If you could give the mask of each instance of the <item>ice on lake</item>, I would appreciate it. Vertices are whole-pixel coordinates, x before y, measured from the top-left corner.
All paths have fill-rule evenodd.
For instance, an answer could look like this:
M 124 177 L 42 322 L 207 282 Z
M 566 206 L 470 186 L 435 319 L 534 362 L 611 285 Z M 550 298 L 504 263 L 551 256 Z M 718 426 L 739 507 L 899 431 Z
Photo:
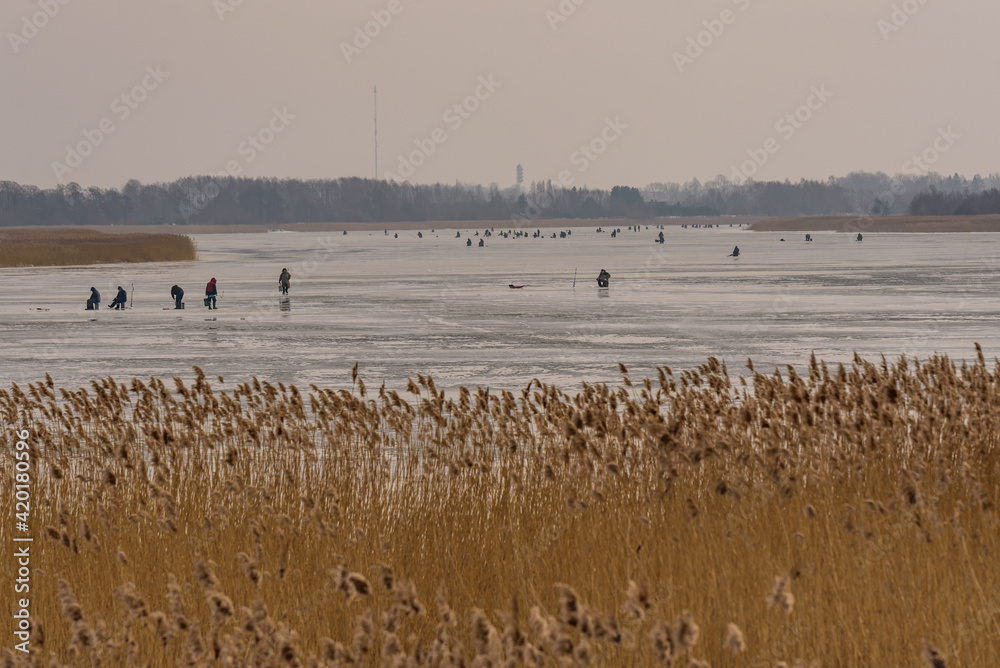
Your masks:
M 440 389 L 454 390 L 461 385 L 518 390 L 535 378 L 571 392 L 583 382 L 617 382 L 619 361 L 629 367 L 632 378 L 655 377 L 655 366 L 690 369 L 714 355 L 726 362 L 731 374 L 744 374 L 748 356 L 764 372 L 789 364 L 802 368 L 812 352 L 828 362 L 850 362 L 855 351 L 872 360 L 943 353 L 971 360 L 980 341 L 988 358 L 1000 354 L 1000 255 L 995 234 L 867 234 L 861 244 L 848 234 L 814 232 L 811 244 L 799 233 L 754 233 L 737 228 L 689 229 L 667 226 L 665 245 L 654 244 L 658 229 L 597 234 L 596 225 L 573 228 L 570 237 L 551 239 L 552 229 L 542 229 L 542 238 L 487 238 L 485 248 L 465 244 L 474 230 L 425 229 L 421 240 L 415 231 L 355 231 L 348 233 L 223 234 L 195 236 L 200 258 L 197 262 L 7 269 L 8 294 L 0 320 L 0 380 L 22 382 L 42 379 L 47 371 L 61 386 L 80 387 L 99 377 L 191 377 L 193 365 L 237 383 L 251 378 L 325 387 L 349 387 L 355 361 L 367 386 L 404 390 L 408 378 L 430 373 Z M 134 292 L 132 309 L 115 313 L 106 308 L 119 284 Z M 204 285 L 214 275 L 222 292 L 217 311 L 202 307 Z M 99 313 L 83 310 L 91 285 L 99 288 L 105 301 Z M 276 279 L 283 266 L 292 272 L 291 295 L 282 302 Z M 173 311 L 169 291 L 175 282 L 186 290 L 186 310 Z M 612 274 L 610 289 L 598 290 L 595 279 L 602 267 Z M 738 260 L 727 256 L 737 243 L 742 252 Z

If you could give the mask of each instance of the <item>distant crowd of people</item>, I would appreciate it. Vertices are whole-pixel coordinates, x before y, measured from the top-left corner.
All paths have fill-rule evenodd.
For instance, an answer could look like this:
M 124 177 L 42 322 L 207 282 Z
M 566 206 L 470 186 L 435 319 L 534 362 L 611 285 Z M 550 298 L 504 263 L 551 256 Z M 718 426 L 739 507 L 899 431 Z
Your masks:
M 205 291 L 204 306 L 211 310 L 218 308 L 217 303 L 219 294 L 217 279 L 213 277 L 206 286 Z M 124 310 L 129 300 L 129 295 L 122 286 L 118 286 L 115 298 L 109 305 L 110 309 Z M 279 292 L 284 296 L 289 295 L 291 275 L 286 268 L 282 268 L 278 281 Z M 180 286 L 175 284 L 169 291 L 177 310 L 184 309 L 183 299 L 185 292 Z M 91 294 L 86 303 L 86 310 L 98 310 L 101 302 L 101 295 L 96 287 L 91 287 Z M 611 275 L 606 270 L 602 269 L 597 279 L 598 286 L 604 288 L 609 286 Z M 739 258 L 741 253 L 737 245 L 728 257 Z M 665 239 L 661 230 L 654 243 L 665 244 Z M 493 230 L 489 229 L 484 232 L 483 237 L 492 237 Z M 525 232 L 519 230 L 512 233 L 516 236 L 528 236 Z M 631 231 L 638 232 L 641 227 L 637 226 L 627 228 Z M 566 238 L 572 231 L 560 232 L 561 237 Z M 859 232 L 855 240 L 862 242 L 864 237 Z M 612 238 L 622 230 L 616 228 L 612 233 Z M 507 237 L 511 232 L 499 232 L 500 236 Z M 810 234 L 806 234 L 806 242 L 813 240 Z M 537 238 L 542 235 L 539 229 L 533 236 Z M 472 238 L 466 241 L 466 246 L 472 246 Z M 479 247 L 485 246 L 482 237 L 479 241 Z M 599 227 L 596 232 L 600 233 L 604 231 Z M 456 233 L 457 238 L 461 237 L 461 233 Z M 419 231 L 416 236 L 423 237 Z M 479 231 L 474 235 L 479 237 Z M 662 230 L 664 226 L 657 226 Z M 387 229 L 384 234 L 389 235 Z M 510 287 L 524 287 L 511 285 Z

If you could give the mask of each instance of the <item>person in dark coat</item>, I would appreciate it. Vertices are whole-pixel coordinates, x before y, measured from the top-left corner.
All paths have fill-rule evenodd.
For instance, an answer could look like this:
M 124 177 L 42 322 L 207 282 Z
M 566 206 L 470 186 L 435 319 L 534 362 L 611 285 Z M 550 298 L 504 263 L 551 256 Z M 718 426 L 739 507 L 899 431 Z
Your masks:
M 120 310 L 124 310 L 126 304 L 128 300 L 127 292 L 124 290 L 122 286 L 118 286 L 118 291 L 113 302 L 109 306 L 109 308 Z
M 609 280 L 611 276 L 606 270 L 602 269 L 597 279 L 598 285 L 600 287 L 605 288 L 609 287 Z
M 283 295 L 287 295 L 289 291 L 290 285 L 290 280 L 291 276 L 287 269 L 283 268 L 281 273 L 279 277 L 279 286 L 281 291 Z
M 205 301 L 206 305 L 209 309 L 217 309 L 217 297 L 218 293 L 217 286 L 217 280 L 213 277 L 207 284 L 205 293 L 206 297 Z
M 177 285 L 173 285 L 170 292 L 175 301 L 175 310 L 183 309 L 184 307 L 182 301 L 184 295 L 184 291 Z
M 91 294 L 87 302 L 86 310 L 98 310 L 101 300 L 101 296 L 99 292 L 95 287 L 91 287 Z
M 738 246 L 736 246 L 730 256 L 733 257 L 739 257 L 740 253 L 740 250 Z

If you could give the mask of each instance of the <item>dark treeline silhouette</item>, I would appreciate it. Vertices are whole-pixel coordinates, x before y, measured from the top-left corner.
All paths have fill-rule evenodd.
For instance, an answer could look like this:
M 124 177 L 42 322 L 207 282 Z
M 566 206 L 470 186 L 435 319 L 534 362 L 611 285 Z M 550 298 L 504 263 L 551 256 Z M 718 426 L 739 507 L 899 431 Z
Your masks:
M 0 183 L 0 226 L 28 225 L 275 224 L 302 222 L 367 222 L 485 220 L 560 218 L 584 218 L 719 215 L 717 210 L 707 206 L 694 206 L 646 201 L 638 188 L 621 187 L 605 190 L 555 187 L 550 183 L 534 183 L 524 191 L 513 187 L 502 191 L 495 185 L 417 185 L 357 178 L 316 180 L 189 177 L 170 183 L 141 184 L 133 179 L 122 188 L 83 188 L 73 183 L 46 190 L 5 181 Z
M 47 189 L 0 181 L 0 226 L 31 225 L 274 224 L 301 222 L 352 222 L 445 221 L 625 218 L 642 219 L 671 216 L 761 215 L 776 216 L 913 213 L 915 206 L 932 211 L 967 208 L 972 213 L 993 211 L 989 192 L 1000 188 L 1000 175 L 967 179 L 961 176 L 945 177 L 936 174 L 895 176 L 859 172 L 823 181 L 733 183 L 721 176 L 703 185 L 697 179 L 684 184 L 655 183 L 641 189 L 622 185 L 609 190 L 558 187 L 550 182 L 533 182 L 526 189 L 462 184 L 418 185 L 358 178 L 319 180 L 217 177 L 186 177 L 170 183 L 142 184 L 133 179 L 120 188 L 82 187 L 74 182 Z
M 706 207 L 725 215 L 755 215 L 789 217 L 813 215 L 859 214 L 884 215 L 908 213 L 914 198 L 933 189 L 941 193 L 965 193 L 978 194 L 993 188 L 1000 188 L 1000 174 L 995 173 L 985 177 L 977 175 L 970 179 L 957 174 L 946 177 L 936 173 L 888 175 L 884 173 L 854 172 L 842 177 L 831 177 L 825 181 L 773 182 L 745 181 L 737 185 L 722 175 L 704 185 L 696 179 L 684 184 L 668 183 L 652 183 L 642 191 L 647 200 L 673 202 L 689 208 Z
M 969 215 L 1000 214 L 1000 189 L 994 188 L 978 193 L 943 192 L 931 187 L 929 191 L 920 194 L 913 199 L 909 206 L 908 211 L 911 215 L 935 216 Z

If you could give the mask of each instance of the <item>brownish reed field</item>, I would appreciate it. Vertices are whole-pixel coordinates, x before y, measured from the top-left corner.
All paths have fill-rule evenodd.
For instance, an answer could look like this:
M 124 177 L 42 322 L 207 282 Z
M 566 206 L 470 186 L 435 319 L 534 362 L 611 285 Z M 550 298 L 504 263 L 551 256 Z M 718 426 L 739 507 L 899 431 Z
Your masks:
M 0 266 L 5 267 L 82 265 L 127 262 L 187 261 L 195 259 L 195 249 L 193 241 L 185 235 L 160 233 L 152 234 L 144 233 L 110 234 L 88 229 L 58 229 L 54 230 L 28 229 L 0 230 Z
M 829 367 L 814 360 L 802 377 L 791 370 L 734 382 L 717 359 L 678 375 L 663 367 L 654 380 L 632 381 L 624 368 L 620 387 L 586 386 L 573 396 L 534 381 L 518 394 L 465 390 L 449 399 L 422 375 L 403 392 L 366 389 L 360 378 L 341 391 L 206 378 L 198 368 L 196 383 L 103 379 L 75 392 L 55 387 L 51 379 L 0 392 L 0 415 L 7 434 L 26 429 L 31 489 L 30 656 L 14 650 L 12 614 L 5 614 L 3 665 L 64 666 L 838 666 L 991 666 L 1000 654 L 1000 536 L 996 507 L 1000 480 L 1000 362 L 988 366 L 981 353 L 975 363 L 958 366 L 945 357 Z M 15 436 L 9 436 L 3 459 L 2 499 L 14 499 Z M 11 577 L 0 595 L 0 609 L 16 610 Z M 0 526 L 4 546 L 17 534 L 10 519 Z

